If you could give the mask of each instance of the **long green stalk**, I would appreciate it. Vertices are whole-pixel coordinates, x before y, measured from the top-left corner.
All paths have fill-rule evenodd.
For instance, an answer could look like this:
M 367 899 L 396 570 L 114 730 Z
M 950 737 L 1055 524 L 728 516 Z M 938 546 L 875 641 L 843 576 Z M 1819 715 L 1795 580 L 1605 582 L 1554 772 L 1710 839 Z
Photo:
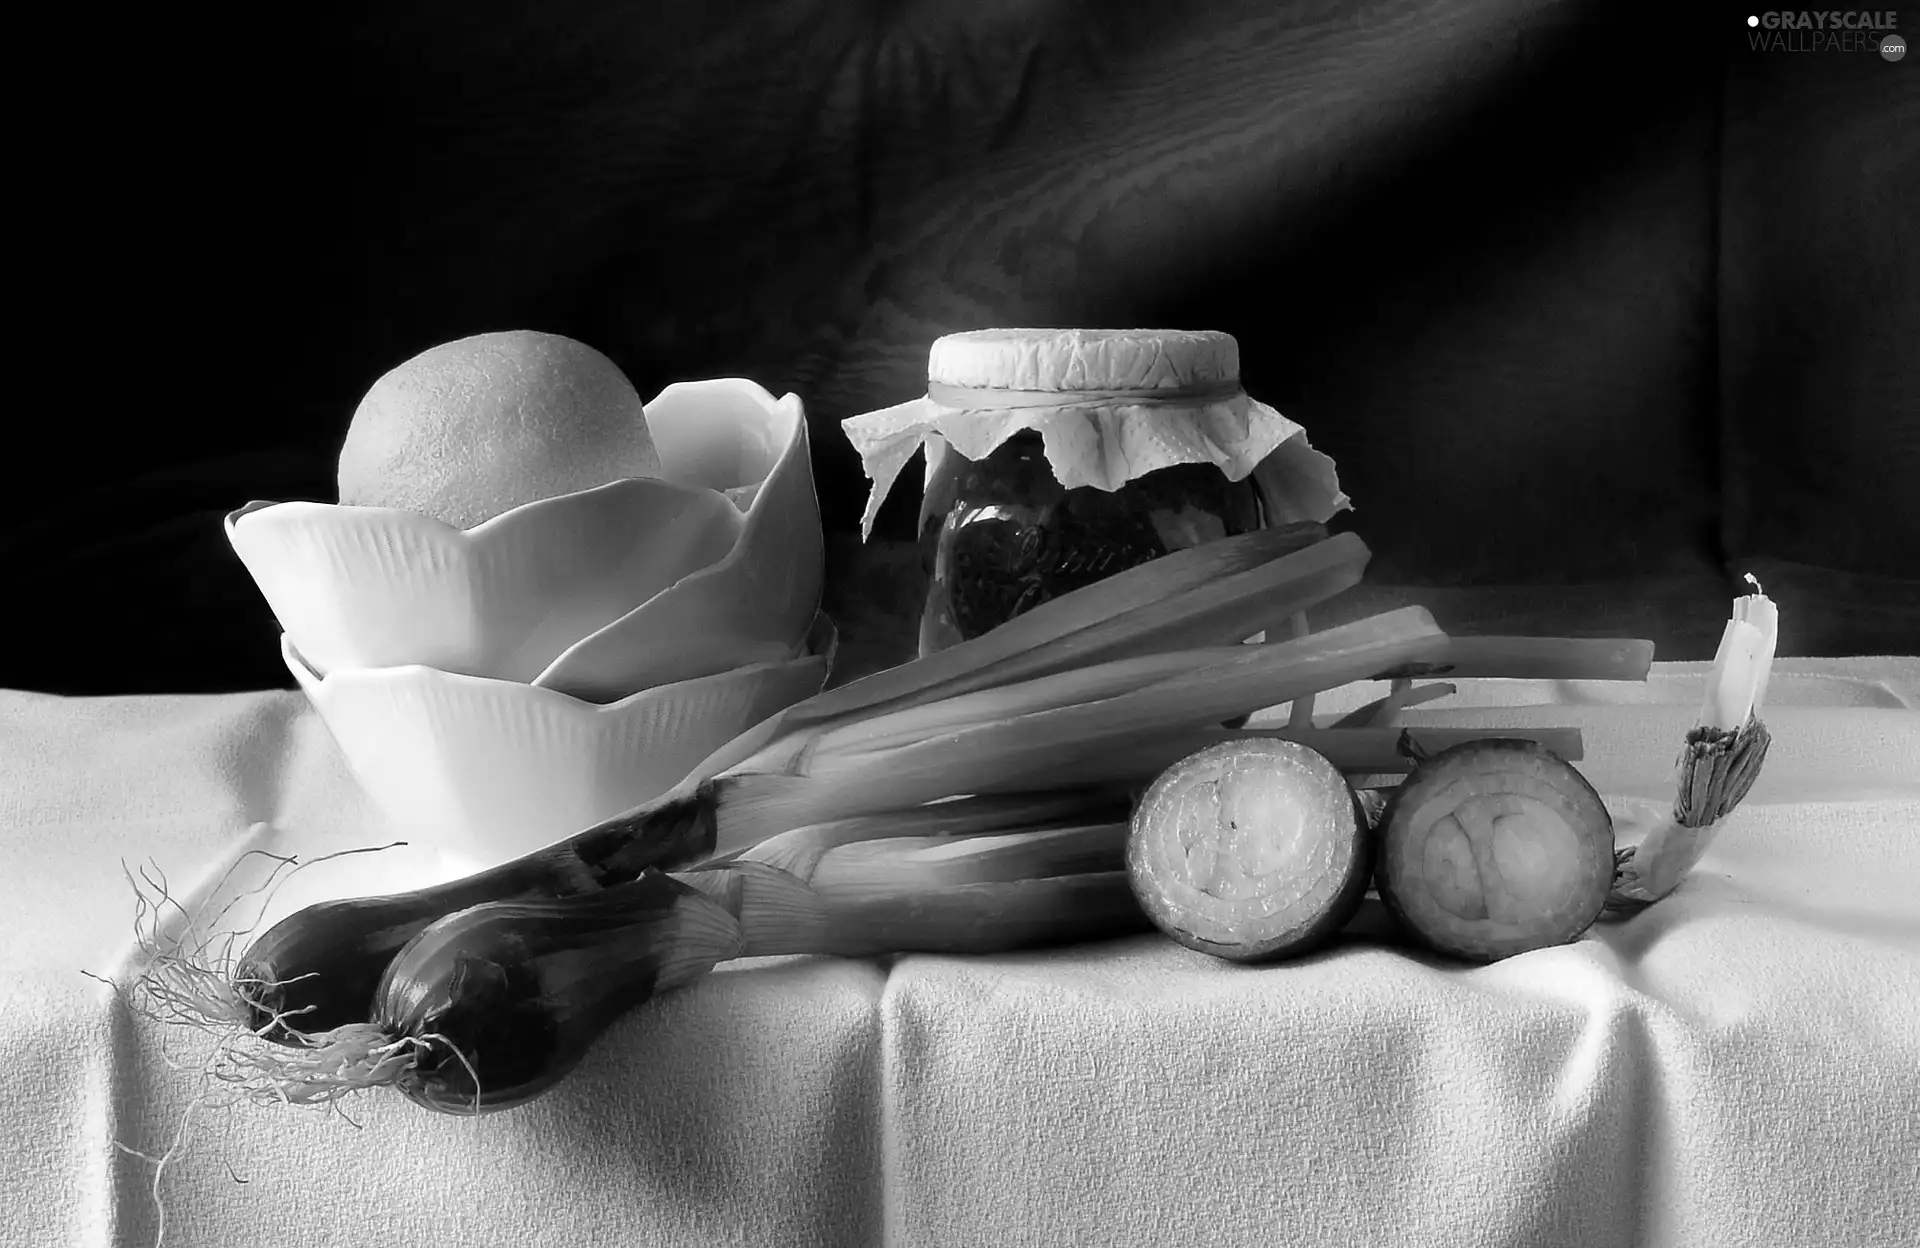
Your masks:
M 1356 534 L 1341 534 L 1174 595 L 1170 595 L 1014 655 L 942 685 L 936 691 L 942 699 L 979 689 L 989 689 L 1138 655 L 1241 643 L 1269 625 L 1276 616 L 1292 617 L 1360 583 L 1371 552 Z
M 1277 611 L 1293 615 L 1359 582 L 1368 556 L 1365 544 L 1352 534 L 1344 534 L 1174 598 L 1155 602 L 943 685 L 937 702 L 916 698 L 893 712 L 876 707 L 852 722 L 825 728 L 807 748 L 825 750 L 880 744 L 898 745 L 959 729 L 975 722 L 1113 696 L 1186 672 L 1191 666 L 1233 657 L 1232 643 L 1240 642 Z
M 1214 646 L 1189 650 L 1160 652 L 1103 662 L 860 719 L 807 739 L 804 749 L 789 756 L 799 763 L 812 756 L 901 747 L 1003 719 L 1113 698 L 1192 674 L 1244 654 L 1242 646 Z M 764 753 L 749 761 L 753 770 L 760 770 L 773 755 Z
M 741 956 L 804 954 L 863 957 L 912 952 L 977 954 L 1099 939 L 1151 929 L 1127 881 L 1124 856 L 1129 827 L 1124 821 L 1083 827 L 1031 831 L 952 841 L 934 838 L 901 838 L 834 849 L 804 875 L 771 868 L 746 856 L 712 872 L 689 872 L 675 876 L 706 894 L 739 920 L 742 935 Z
M 1244 592 L 1245 575 L 1327 544 L 1322 526 L 1303 525 L 1239 535 L 1162 556 L 1042 604 L 978 637 L 810 698 L 789 716 L 789 723 L 817 722 L 932 694 L 940 698 L 982 687 L 982 674 L 998 670 L 991 683 L 1022 679 L 1100 657 L 1103 647 L 1141 642 L 1137 650 L 1165 648 L 1151 630 L 1173 626 Z M 1278 584 L 1328 568 L 1353 557 L 1353 544 L 1344 541 L 1334 560 L 1323 557 L 1279 568 Z M 1148 612 L 1123 625 L 1119 621 L 1137 611 Z M 1243 635 L 1220 637 L 1219 642 L 1238 641 L 1257 628 Z
M 736 772 L 707 781 L 690 799 L 637 814 L 672 828 L 685 819 L 700 819 L 720 852 L 747 845 L 796 826 L 881 809 L 911 806 L 956 793 L 991 793 L 1055 787 L 1046 777 L 1122 745 L 1137 745 L 1180 729 L 1216 724 L 1229 717 L 1372 676 L 1383 667 L 1418 660 L 1437 652 L 1446 639 L 1423 608 L 1409 607 L 1281 644 L 1235 647 L 1233 656 L 1182 677 L 1108 699 L 1011 717 L 899 747 L 812 756 L 807 776 Z
M 813 696 L 765 720 L 722 747 L 693 770 L 694 781 L 718 774 L 765 750 L 795 750 L 812 733 L 884 710 L 899 710 L 1100 661 L 1186 646 L 1238 642 L 1258 629 L 1254 605 L 1263 600 L 1318 602 L 1357 582 L 1367 556 L 1364 544 L 1347 534 L 1328 543 L 1323 525 L 1298 525 L 1240 535 L 1165 555 L 1047 602 L 978 637 Z
M 995 883 L 1124 868 L 1125 818 L 1103 823 L 1026 829 L 964 837 L 918 837 L 881 839 L 843 845 L 823 854 L 806 879 L 817 892 L 849 896 L 897 890 L 905 878 L 921 889 L 966 884 Z M 761 860 L 756 848 L 742 857 Z
M 1504 636 L 1452 636 L 1444 656 L 1402 666 L 1381 675 L 1389 677 L 1448 676 L 1454 678 L 1485 678 L 1646 681 L 1656 648 L 1651 640 L 1623 638 L 1568 638 Z
M 1062 785 L 1143 785 L 1183 757 L 1228 740 L 1268 738 L 1290 740 L 1311 747 L 1349 775 L 1390 775 L 1411 773 L 1419 758 L 1463 742 L 1495 736 L 1533 740 L 1572 762 L 1583 758 L 1583 738 L 1579 729 L 1570 727 L 1475 729 L 1449 728 L 1341 728 L 1297 729 L 1287 727 L 1266 729 L 1188 729 L 1099 752 L 1055 771 L 1053 778 Z
M 1061 788 L 1042 792 L 967 796 L 913 807 L 800 826 L 751 847 L 701 863 L 703 869 L 745 857 L 809 879 L 825 855 L 845 847 L 878 840 L 897 843 L 904 838 L 947 841 L 1055 826 L 1124 820 L 1130 811 L 1130 798 L 1122 788 Z

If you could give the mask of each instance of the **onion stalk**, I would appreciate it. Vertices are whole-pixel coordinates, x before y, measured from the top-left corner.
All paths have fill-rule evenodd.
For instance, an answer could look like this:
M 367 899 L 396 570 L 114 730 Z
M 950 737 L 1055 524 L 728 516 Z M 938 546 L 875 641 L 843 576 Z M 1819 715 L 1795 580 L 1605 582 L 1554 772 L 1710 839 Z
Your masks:
M 1275 606 L 1294 609 L 1321 602 L 1359 582 L 1370 552 L 1356 536 L 1341 535 L 1037 644 L 1031 649 L 986 662 L 913 691 L 889 696 L 884 685 L 855 701 L 842 696 L 862 685 L 921 664 L 939 665 L 946 656 L 997 638 L 1035 613 L 1029 612 L 967 643 L 823 694 L 740 736 L 695 768 L 694 777 L 744 768 L 759 772 L 797 771 L 816 754 L 842 753 L 877 743 L 897 746 L 986 719 L 1005 718 L 1011 705 L 1024 713 L 1118 696 L 1246 652 L 1240 643 Z M 1087 593 L 1106 581 L 1074 593 Z
M 1262 529 L 1170 553 L 1052 599 L 979 636 L 813 696 L 770 717 L 729 742 L 693 770 L 696 777 L 718 773 L 785 739 L 789 746 L 821 728 L 1106 661 L 1166 650 L 1235 643 L 1254 633 L 1276 600 L 1311 605 L 1357 583 L 1371 554 L 1359 538 L 1349 535 L 1329 539 L 1322 524 L 1296 524 L 1277 529 Z
M 1437 683 L 1416 687 L 1411 678 L 1397 677 L 1392 679 L 1389 694 L 1344 716 L 1335 723 L 1334 727 L 1386 727 L 1401 712 L 1412 707 L 1457 694 L 1457 686 L 1451 683 Z
M 1355 775 L 1387 775 L 1411 773 L 1421 756 L 1492 735 L 1530 739 L 1572 762 L 1584 756 L 1584 737 L 1577 727 L 1554 727 L 1485 729 L 1439 728 L 1260 728 L 1236 730 L 1198 729 L 1179 732 L 1108 754 L 1073 770 L 1071 777 L 1082 783 L 1143 782 L 1186 756 L 1211 745 L 1238 740 L 1284 740 L 1308 747 L 1327 758 L 1343 772 Z
M 1170 553 L 1045 602 L 980 636 L 810 698 L 780 716 L 779 728 L 826 722 L 943 698 L 1134 654 L 1237 642 L 1253 634 L 1280 603 L 1315 604 L 1358 582 L 1371 553 L 1356 535 L 1329 537 L 1323 525 L 1307 523 L 1254 531 Z
M 1645 681 L 1656 651 L 1652 640 L 1616 638 L 1565 638 L 1514 636 L 1452 636 L 1443 656 L 1401 666 L 1383 675 L 1410 678 L 1442 675 L 1457 678 L 1503 678 L 1507 679 Z

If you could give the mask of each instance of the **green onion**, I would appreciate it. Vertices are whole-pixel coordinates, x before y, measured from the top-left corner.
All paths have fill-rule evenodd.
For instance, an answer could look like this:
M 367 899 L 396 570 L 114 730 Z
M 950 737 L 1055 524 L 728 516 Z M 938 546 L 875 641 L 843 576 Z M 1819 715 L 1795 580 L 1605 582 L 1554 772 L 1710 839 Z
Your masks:
M 328 901 L 310 905 L 274 925 L 251 942 L 233 969 L 232 986 L 252 1030 L 269 1039 L 294 1043 L 294 1032 L 322 1032 L 365 1020 L 378 982 L 388 964 L 412 938 L 437 919 L 487 902 L 526 901 L 595 895 L 637 879 L 641 872 L 624 868 L 616 843 L 579 836 L 482 873 L 409 893 Z M 797 853 L 811 846 L 815 863 L 831 846 L 886 836 L 954 836 L 1048 824 L 1081 817 L 1124 817 L 1126 798 L 1109 790 L 1061 790 L 1044 794 L 970 797 L 796 830 L 768 851 Z
M 386 967 L 373 996 L 370 1019 L 323 1032 L 291 1031 L 291 1053 L 276 1062 L 271 1052 L 255 1058 L 256 1078 L 290 1100 L 311 1099 L 318 1079 L 328 1092 L 390 1086 L 425 1108 L 458 1115 L 491 1112 L 523 1104 L 559 1083 L 617 1018 L 653 996 L 688 983 L 731 957 L 794 954 L 864 957 L 901 952 L 976 954 L 1101 939 L 1151 930 L 1128 885 L 1124 862 L 1128 824 L 1119 822 L 967 837 L 912 837 L 867 841 L 827 851 L 802 875 L 747 856 L 675 877 L 655 871 L 589 895 L 490 902 L 438 919 L 415 936 Z M 791 847 L 772 846 L 772 857 L 795 862 Z

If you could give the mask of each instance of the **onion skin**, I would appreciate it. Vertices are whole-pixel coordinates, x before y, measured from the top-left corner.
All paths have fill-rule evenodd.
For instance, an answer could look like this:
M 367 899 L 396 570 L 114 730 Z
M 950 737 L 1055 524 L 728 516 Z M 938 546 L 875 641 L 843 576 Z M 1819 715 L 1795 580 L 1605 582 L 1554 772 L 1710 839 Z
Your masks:
M 434 921 L 484 903 L 587 895 L 634 881 L 660 856 L 677 860 L 707 852 L 714 842 L 711 818 L 701 820 L 697 803 L 675 808 L 689 817 L 631 825 L 604 824 L 480 873 L 406 893 L 316 903 L 278 922 L 251 942 L 231 977 L 251 1010 L 250 1028 L 271 1041 L 293 1043 L 289 1028 L 312 1033 L 367 1020 L 370 1001 L 388 963 Z
M 423 1040 L 429 1053 L 394 1084 L 409 1100 L 438 1112 L 469 1115 L 513 1108 L 547 1091 L 571 1071 L 615 1019 L 654 995 L 687 982 L 741 951 L 741 932 L 734 918 L 691 886 L 655 871 L 592 896 L 485 903 L 427 925 L 386 968 L 373 995 L 372 1022 L 391 1037 Z

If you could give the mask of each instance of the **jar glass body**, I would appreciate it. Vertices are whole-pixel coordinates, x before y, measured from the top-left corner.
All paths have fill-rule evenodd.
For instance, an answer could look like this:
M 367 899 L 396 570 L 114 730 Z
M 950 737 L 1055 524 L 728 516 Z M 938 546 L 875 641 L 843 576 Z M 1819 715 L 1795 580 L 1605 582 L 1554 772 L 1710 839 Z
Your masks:
M 1265 517 L 1259 491 L 1251 477 L 1233 483 L 1213 464 L 1176 465 L 1150 472 L 1110 492 L 1091 487 L 1064 488 L 1054 475 L 1037 431 L 1017 432 L 981 461 L 971 461 L 949 447 L 927 488 L 921 509 L 920 550 L 929 589 L 920 624 L 919 651 L 923 656 L 975 637 L 1043 602 L 1165 554 L 1264 527 Z

